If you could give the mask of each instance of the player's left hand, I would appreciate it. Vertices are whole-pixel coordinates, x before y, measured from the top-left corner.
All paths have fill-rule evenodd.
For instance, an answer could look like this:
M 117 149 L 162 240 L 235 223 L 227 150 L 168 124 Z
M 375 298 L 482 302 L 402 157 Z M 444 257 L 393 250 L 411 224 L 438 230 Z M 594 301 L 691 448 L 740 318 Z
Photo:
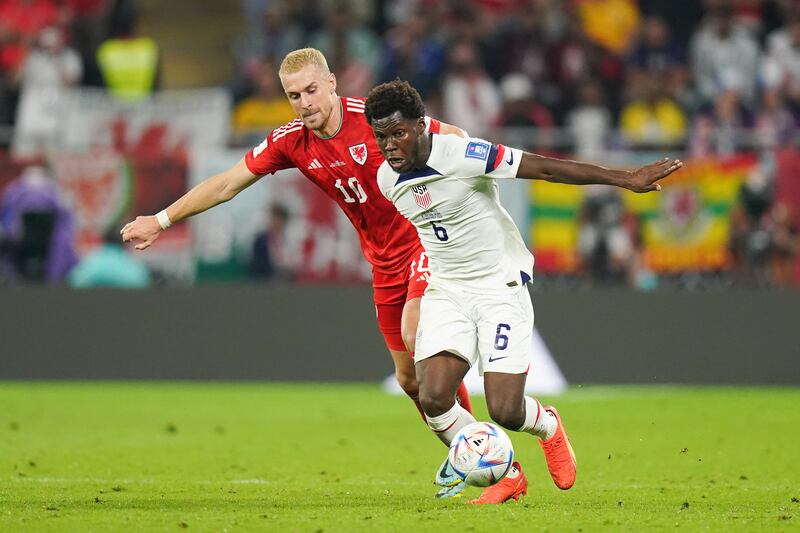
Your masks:
M 657 182 L 683 167 L 683 162 L 677 159 L 665 158 L 661 160 L 641 167 L 632 172 L 627 184 L 626 188 L 635 192 L 642 193 L 661 190 L 661 185 Z

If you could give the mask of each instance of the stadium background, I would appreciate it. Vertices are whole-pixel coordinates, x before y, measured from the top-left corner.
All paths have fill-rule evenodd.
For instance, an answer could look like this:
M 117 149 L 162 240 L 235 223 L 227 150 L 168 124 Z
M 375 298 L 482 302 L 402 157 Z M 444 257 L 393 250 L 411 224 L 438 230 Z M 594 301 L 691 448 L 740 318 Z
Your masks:
M 602 188 L 572 188 L 543 183 L 503 184 L 502 197 L 538 259 L 534 292 L 539 330 L 571 382 L 799 383 L 800 345 L 793 322 L 799 311 L 800 255 L 800 134 L 800 5 L 797 1 L 492 0 L 465 2 L 208 1 L 4 0 L 0 2 L 0 294 L 1 378 L 215 378 L 376 380 L 391 370 L 374 323 L 369 296 L 370 272 L 347 220 L 298 173 L 288 170 L 262 180 L 230 203 L 171 228 L 150 251 L 137 254 L 103 238 L 133 216 L 159 211 L 195 183 L 235 162 L 270 130 L 293 118 L 276 76 L 277 64 L 287 51 L 308 44 L 322 49 L 337 75 L 340 95 L 363 95 L 376 83 L 402 76 L 420 88 L 431 114 L 483 137 L 540 152 L 617 165 L 632 165 L 666 155 L 683 158 L 688 167 L 667 182 L 663 194 L 640 196 Z M 112 319 L 121 314 L 133 317 L 144 338 L 125 343 L 126 329 Z M 308 365 L 281 364 L 275 353 L 289 350 Z M 78 290 L 98 287 L 129 287 L 138 291 Z M 223 336 L 213 342 L 198 333 Z
M 797 460 L 800 353 L 798 280 L 800 41 L 799 0 L 392 0 L 353 2 L 322 0 L 0 0 L 0 531 L 488 531 L 795 531 L 800 507 L 800 464 Z M 541 152 L 627 166 L 667 155 L 688 162 L 660 193 L 637 197 L 601 188 L 570 188 L 524 183 L 503 184 L 502 197 L 537 257 L 533 294 L 539 331 L 571 386 L 558 396 L 536 395 L 560 409 L 579 460 L 578 482 L 566 493 L 552 486 L 539 447 L 525 434 L 509 432 L 531 486 L 521 501 L 488 508 L 433 498 L 432 474 L 445 452 L 404 396 L 390 396 L 378 385 L 392 370 L 375 322 L 368 272 L 353 231 L 334 204 L 292 170 L 262 180 L 230 202 L 171 228 L 144 254 L 121 247 L 115 230 L 134 215 L 157 213 L 193 184 L 235 162 L 270 130 L 292 118 L 274 72 L 283 53 L 305 44 L 322 48 L 338 76 L 341 95 L 364 95 L 373 83 L 401 76 L 421 89 L 431 114 L 490 139 Z M 476 417 L 487 420 L 485 401 L 475 397 Z

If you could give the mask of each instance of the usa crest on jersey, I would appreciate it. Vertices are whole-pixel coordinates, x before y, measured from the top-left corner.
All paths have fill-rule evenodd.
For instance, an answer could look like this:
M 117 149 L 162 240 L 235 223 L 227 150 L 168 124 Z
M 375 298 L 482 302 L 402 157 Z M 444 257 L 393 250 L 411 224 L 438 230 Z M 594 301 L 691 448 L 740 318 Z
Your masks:
M 360 165 L 364 165 L 367 159 L 367 147 L 365 143 L 361 143 L 361 144 L 350 146 L 349 149 L 350 154 L 354 161 Z
M 413 197 L 416 204 L 423 209 L 428 209 L 431 205 L 432 202 L 430 194 L 425 184 L 419 184 L 411 187 Z

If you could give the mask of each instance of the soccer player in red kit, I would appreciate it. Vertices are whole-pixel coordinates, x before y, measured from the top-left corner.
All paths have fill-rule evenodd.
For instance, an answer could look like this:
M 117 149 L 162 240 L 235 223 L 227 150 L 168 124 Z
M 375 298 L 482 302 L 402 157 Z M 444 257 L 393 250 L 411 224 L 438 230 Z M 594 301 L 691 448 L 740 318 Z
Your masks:
M 364 116 L 364 99 L 339 97 L 336 93 L 336 80 L 321 52 L 308 48 L 289 52 L 282 62 L 279 73 L 284 90 L 298 118 L 275 130 L 232 167 L 203 181 L 157 215 L 138 217 L 121 230 L 123 242 L 139 241 L 134 248 L 141 250 L 148 248 L 166 228 L 172 224 L 231 199 L 263 176 L 283 169 L 296 168 L 321 189 L 340 206 L 358 232 L 362 251 L 373 268 L 374 299 L 379 327 L 395 364 L 396 377 L 403 390 L 413 399 L 421 413 L 413 360 L 413 353 L 421 297 L 427 284 L 427 259 L 414 228 L 381 193 L 377 186 L 377 170 L 384 160 L 375 142 L 371 128 Z M 457 128 L 428 119 L 429 130 L 438 133 L 463 133 Z M 462 382 L 457 396 L 462 406 L 471 411 L 469 397 Z

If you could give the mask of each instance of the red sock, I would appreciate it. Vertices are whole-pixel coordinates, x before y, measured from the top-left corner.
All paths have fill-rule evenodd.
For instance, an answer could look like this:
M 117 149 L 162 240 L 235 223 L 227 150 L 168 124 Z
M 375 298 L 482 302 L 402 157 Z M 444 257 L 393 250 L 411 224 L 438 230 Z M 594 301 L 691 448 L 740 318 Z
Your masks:
M 459 387 L 456 394 L 458 401 L 462 408 L 463 408 L 471 414 L 473 414 L 470 397 L 466 387 L 462 381 Z

